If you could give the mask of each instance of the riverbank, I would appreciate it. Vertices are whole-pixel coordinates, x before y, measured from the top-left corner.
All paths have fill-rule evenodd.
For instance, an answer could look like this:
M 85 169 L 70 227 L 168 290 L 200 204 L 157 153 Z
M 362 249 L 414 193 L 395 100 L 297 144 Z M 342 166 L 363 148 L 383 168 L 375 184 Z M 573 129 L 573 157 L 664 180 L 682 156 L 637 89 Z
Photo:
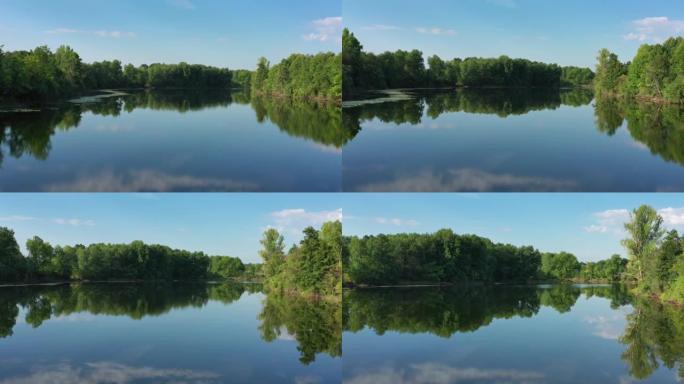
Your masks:
M 262 282 L 258 279 L 245 279 L 238 278 L 234 279 L 221 280 L 219 279 L 199 280 L 149 280 L 127 279 L 101 280 L 67 280 L 45 281 L 40 281 L 16 283 L 0 283 L 0 288 L 15 287 L 49 286 L 55 286 L 73 284 L 144 284 L 177 283 L 217 284 L 233 283 L 236 284 L 261 284 Z

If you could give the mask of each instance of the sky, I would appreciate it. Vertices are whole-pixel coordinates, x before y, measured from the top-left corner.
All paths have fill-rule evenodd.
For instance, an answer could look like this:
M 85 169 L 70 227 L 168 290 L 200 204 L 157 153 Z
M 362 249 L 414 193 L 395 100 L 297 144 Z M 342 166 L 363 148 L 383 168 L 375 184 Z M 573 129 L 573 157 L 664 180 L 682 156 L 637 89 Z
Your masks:
M 275 63 L 292 53 L 314 53 L 322 51 L 340 51 L 341 42 L 341 0 L 303 0 L 291 1 L 269 0 L 65 0 L 0 0 L 0 43 L 7 50 L 28 50 L 40 45 L 47 45 L 54 50 L 64 43 L 75 49 L 86 62 L 118 59 L 125 63 L 141 64 L 158 62 L 175 63 L 183 61 L 222 67 L 253 69 L 259 57 L 263 56 Z
M 239 257 L 245 262 L 261 262 L 258 253 L 260 240 L 264 230 L 270 227 L 278 229 L 284 235 L 287 248 L 301 240 L 301 231 L 307 226 L 320 227 L 323 222 L 342 218 L 339 203 L 334 194 L 239 193 L 215 194 L 147 194 L 143 193 L 123 194 L 58 194 L 2 193 L 0 197 L 0 226 L 11 228 L 25 255 L 25 241 L 36 235 L 54 245 L 67 245 L 100 243 L 128 243 L 138 239 L 151 244 L 163 244 L 174 248 L 205 252 L 210 255 L 219 255 Z
M 626 236 L 622 225 L 629 219 L 629 212 L 642 204 L 648 204 L 659 210 L 666 228 L 684 231 L 684 194 L 603 194 L 571 193 L 567 194 L 517 193 L 452 194 L 448 193 L 418 194 L 391 193 L 387 194 L 286 193 L 166 194 L 125 193 L 117 194 L 49 194 L 0 194 L 0 226 L 12 228 L 24 253 L 26 240 L 37 235 L 54 245 L 88 244 L 101 242 L 126 243 L 137 240 L 216 255 L 239 256 L 244 262 L 258 262 L 259 241 L 265 229 L 272 227 L 282 232 L 288 247 L 301 239 L 301 230 L 307 226 L 319 227 L 323 222 L 343 218 L 343 234 L 360 236 L 382 233 L 399 233 L 406 232 L 431 233 L 443 228 L 450 228 L 460 234 L 476 234 L 495 241 L 517 245 L 531 245 L 543 252 L 567 251 L 575 254 L 580 261 L 598 261 L 616 253 L 626 256 L 619 242 Z
M 566 65 L 594 67 L 598 50 L 607 48 L 616 53 L 622 61 L 630 61 L 641 44 L 660 42 L 666 37 L 684 35 L 684 4 L 678 0 L 564 0 L 560 1 L 538 0 L 372 0 L 343 0 L 344 25 L 353 32 L 369 52 L 420 49 L 426 57 L 436 54 L 445 59 L 457 57 L 496 57 L 504 55 Z
M 443 228 L 450 228 L 460 234 L 474 234 L 486 237 L 496 242 L 508 243 L 520 246 L 531 245 L 543 252 L 570 252 L 576 255 L 580 261 L 596 261 L 607 258 L 616 253 L 627 257 L 619 241 L 626 237 L 623 225 L 629 218 L 629 212 L 643 204 L 648 204 L 659 210 L 666 228 L 684 231 L 684 194 L 597 194 L 577 193 L 561 194 L 515 193 L 455 194 L 344 194 L 341 205 L 344 217 L 343 226 L 344 234 L 361 236 L 382 233 L 401 233 L 406 232 L 431 233 Z

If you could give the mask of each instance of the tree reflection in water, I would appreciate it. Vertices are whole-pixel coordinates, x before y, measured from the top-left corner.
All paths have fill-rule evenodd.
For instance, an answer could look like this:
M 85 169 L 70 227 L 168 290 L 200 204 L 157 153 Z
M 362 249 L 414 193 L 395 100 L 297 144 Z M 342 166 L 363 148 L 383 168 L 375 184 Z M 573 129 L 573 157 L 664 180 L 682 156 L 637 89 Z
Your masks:
M 22 308 L 25 313 L 25 322 L 34 328 L 38 328 L 50 319 L 81 313 L 96 315 L 123 316 L 136 320 L 151 316 L 162 316 L 175 309 L 204 307 L 212 300 L 228 305 L 239 300 L 245 292 L 251 293 L 262 292 L 260 284 L 206 284 L 202 283 L 162 284 L 104 284 L 78 284 L 51 286 L 4 287 L 0 289 L 0 338 L 11 337 Z M 262 339 L 271 343 L 285 332 L 297 342 L 301 363 L 306 364 L 313 362 L 318 354 L 324 353 L 333 357 L 341 357 L 341 303 L 321 300 L 316 301 L 296 296 L 278 296 L 264 295 L 258 326 Z
M 553 285 L 546 287 L 522 286 L 477 286 L 434 288 L 357 289 L 345 292 L 343 315 L 344 330 L 355 333 L 367 328 L 379 335 L 389 331 L 404 333 L 428 333 L 447 338 L 459 333 L 472 332 L 489 325 L 496 319 L 527 318 L 535 316 L 542 307 L 549 307 L 560 313 L 568 313 L 583 294 L 588 299 L 594 296 L 609 299 L 611 308 L 615 309 L 631 304 L 632 310 L 627 317 L 627 325 L 618 340 L 627 347 L 621 357 L 627 364 L 630 375 L 638 379 L 648 378 L 661 364 L 670 369 L 678 367 L 680 379 L 684 377 L 684 309 L 661 304 L 649 299 L 635 298 L 625 285 L 599 286 Z
M 94 102 L 82 103 L 65 103 L 29 112 L 0 112 L 0 166 L 5 155 L 19 158 L 26 155 L 41 160 L 47 159 L 51 149 L 51 138 L 60 131 L 65 131 L 79 127 L 83 114 L 90 113 L 94 115 L 115 117 L 141 109 L 187 113 L 213 108 L 226 108 L 233 104 L 250 104 L 259 123 L 269 120 L 283 132 L 291 136 L 306 139 L 322 145 L 340 148 L 354 135 L 342 129 L 340 109 L 336 106 L 265 98 L 252 98 L 244 92 L 234 93 L 218 91 L 179 90 L 177 91 L 147 91 L 102 98 Z

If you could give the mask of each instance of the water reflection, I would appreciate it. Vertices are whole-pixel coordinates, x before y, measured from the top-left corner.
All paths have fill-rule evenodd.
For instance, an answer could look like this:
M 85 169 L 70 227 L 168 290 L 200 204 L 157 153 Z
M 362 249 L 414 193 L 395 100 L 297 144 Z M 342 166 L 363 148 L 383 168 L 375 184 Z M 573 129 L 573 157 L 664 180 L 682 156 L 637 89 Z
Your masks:
M 476 114 L 492 114 L 503 118 L 513 115 L 521 115 L 536 111 L 558 109 L 561 105 L 578 106 L 587 105 L 593 100 L 593 93 L 587 89 L 559 90 L 540 88 L 498 89 L 494 88 L 485 90 L 469 89 L 461 89 L 447 93 L 442 91 L 406 91 L 412 98 L 382 103 L 370 103 L 344 109 L 344 122 L 349 132 L 357 132 L 361 130 L 361 123 L 375 119 L 387 123 L 416 125 L 421 123 L 425 117 L 436 119 L 442 114 L 460 112 Z
M 52 286 L 8 287 L 0 288 L 0 339 L 12 337 L 15 326 L 19 320 L 37 329 L 49 320 L 94 321 L 100 316 L 123 316 L 135 320 L 166 315 L 173 310 L 188 308 L 204 308 L 211 301 L 229 305 L 240 300 L 244 293 L 263 292 L 259 284 L 185 284 L 79 284 Z M 270 343 L 284 336 L 297 343 L 301 364 L 311 364 L 321 353 L 335 358 L 341 356 L 341 303 L 321 300 L 316 301 L 288 295 L 264 295 L 258 327 L 262 340 Z M 20 318 L 20 312 L 25 316 Z
M 671 191 L 684 190 L 684 110 L 677 106 L 631 103 L 613 100 L 594 100 L 593 92 L 583 89 L 564 90 L 524 89 L 462 89 L 448 92 L 407 91 L 411 97 L 381 98 L 382 102 L 351 102 L 344 107 L 342 121 L 346 131 L 355 135 L 343 150 L 343 191 L 388 191 L 424 192 L 463 191 Z
M 340 185 L 341 147 L 353 136 L 342 128 L 341 113 L 338 107 L 263 98 L 251 98 L 249 94 L 220 91 L 179 91 L 137 91 L 127 94 L 117 93 L 47 106 L 31 111 L 0 112 L 0 189 L 12 191 L 339 191 Z
M 0 126 L 2 130 L 0 137 L 0 162 L 7 153 L 17 159 L 25 155 L 42 160 L 47 159 L 51 148 L 51 137 L 58 132 L 78 128 L 83 114 L 90 113 L 94 115 L 116 117 L 125 112 L 129 113 L 139 109 L 147 109 L 157 111 L 172 111 L 180 113 L 195 112 L 213 108 L 228 107 L 232 104 L 250 104 L 255 111 L 257 122 L 262 123 L 267 119 L 277 125 L 281 131 L 291 136 L 306 139 L 324 145 L 340 148 L 352 137 L 348 132 L 342 129 L 340 113 L 335 107 L 318 104 L 301 103 L 265 98 L 250 98 L 249 94 L 212 91 L 166 91 L 162 92 L 146 91 L 99 99 L 88 103 L 68 103 L 32 111 L 8 112 L 0 113 Z
M 611 369 L 609 361 L 622 359 L 627 375 L 637 379 L 652 379 L 659 383 L 668 372 L 652 377 L 661 366 L 673 371 L 681 380 L 684 376 L 684 309 L 660 304 L 649 299 L 635 298 L 625 285 L 599 286 L 554 285 L 535 287 L 531 286 L 422 288 L 358 289 L 345 292 L 343 315 L 345 331 L 355 335 L 367 329 L 384 338 L 370 342 L 380 346 L 386 338 L 391 354 L 402 334 L 410 335 L 431 334 L 447 340 L 461 333 L 454 345 L 466 351 L 471 350 L 464 338 L 467 333 L 470 343 L 480 345 L 474 339 L 480 334 L 483 342 L 512 343 L 484 331 L 496 320 L 531 319 L 540 316 L 545 308 L 552 309 L 557 315 L 543 314 L 549 320 L 537 320 L 534 327 L 559 325 L 580 344 L 590 344 L 579 337 L 580 324 L 573 325 L 563 318 L 571 315 L 580 298 L 584 303 L 595 297 L 609 300 L 612 315 L 582 307 L 577 315 L 596 337 L 623 346 L 611 355 L 602 355 L 601 360 L 607 370 Z M 418 351 L 415 360 L 403 361 L 403 369 L 398 370 L 393 366 L 383 366 L 369 372 L 345 374 L 347 383 L 386 382 L 424 383 L 433 382 L 453 383 L 468 377 L 472 380 L 518 382 L 547 382 L 551 372 L 526 370 L 526 364 L 516 365 L 517 357 L 508 356 L 505 364 L 498 366 L 496 357 L 481 363 L 488 367 L 464 367 L 458 363 L 451 365 L 425 359 Z M 535 340 L 535 331 L 523 325 L 515 327 L 498 325 L 512 339 L 531 337 L 528 343 L 537 343 L 535 349 L 559 352 L 564 349 L 565 359 L 579 359 L 578 353 L 586 353 L 588 345 L 563 345 L 566 339 Z M 438 355 L 449 353 L 456 357 L 463 353 L 457 349 L 444 350 L 444 344 L 420 338 L 424 348 L 433 348 Z M 384 357 L 395 361 L 402 361 L 402 355 Z M 486 353 L 499 354 L 488 349 L 496 346 L 487 344 Z M 355 372 L 354 363 L 349 363 L 349 372 Z M 399 336 L 387 336 L 388 332 L 399 333 Z M 598 351 L 608 348 L 597 344 Z M 522 332 L 515 335 L 509 332 Z
M 608 99 L 598 98 L 595 104 L 596 123 L 599 130 L 610 136 L 614 135 L 623 126 L 625 119 L 627 123 L 626 128 L 635 141 L 642 144 L 650 150 L 652 154 L 657 155 L 669 162 L 684 165 L 684 109 L 677 105 L 642 104 L 630 103 L 617 99 Z

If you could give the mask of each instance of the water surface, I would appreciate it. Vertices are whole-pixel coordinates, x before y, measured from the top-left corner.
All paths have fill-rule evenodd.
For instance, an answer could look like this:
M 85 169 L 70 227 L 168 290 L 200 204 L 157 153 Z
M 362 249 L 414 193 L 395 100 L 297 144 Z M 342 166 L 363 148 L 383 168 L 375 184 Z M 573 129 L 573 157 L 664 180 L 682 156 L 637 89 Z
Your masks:
M 677 106 L 619 103 L 613 100 L 594 100 L 591 92 L 584 90 L 504 89 L 463 89 L 454 91 L 404 91 L 411 98 L 401 97 L 380 98 L 381 103 L 345 103 L 343 110 L 343 125 L 356 135 L 343 149 L 343 191 L 589 191 L 684 191 L 684 111 Z
M 339 107 L 260 98 L 249 99 L 245 94 L 225 91 L 174 90 L 170 91 L 132 91 L 111 94 L 101 98 L 82 98 L 30 111 L 0 112 L 0 191 L 322 191 L 339 191 L 341 187 L 341 147 L 348 139 L 342 130 Z
M 341 381 L 341 316 L 339 303 L 315 302 L 295 297 L 266 296 L 254 285 L 158 284 L 79 284 L 53 287 L 0 287 L 0 383 L 88 383 L 105 382 L 128 383 L 189 382 L 212 383 L 337 383 Z
M 440 288 L 398 288 L 355 290 L 344 293 L 344 382 L 349 384 L 430 383 L 633 383 L 673 383 L 684 378 L 684 310 L 660 305 L 651 301 L 635 300 L 625 286 L 516 286 Z

